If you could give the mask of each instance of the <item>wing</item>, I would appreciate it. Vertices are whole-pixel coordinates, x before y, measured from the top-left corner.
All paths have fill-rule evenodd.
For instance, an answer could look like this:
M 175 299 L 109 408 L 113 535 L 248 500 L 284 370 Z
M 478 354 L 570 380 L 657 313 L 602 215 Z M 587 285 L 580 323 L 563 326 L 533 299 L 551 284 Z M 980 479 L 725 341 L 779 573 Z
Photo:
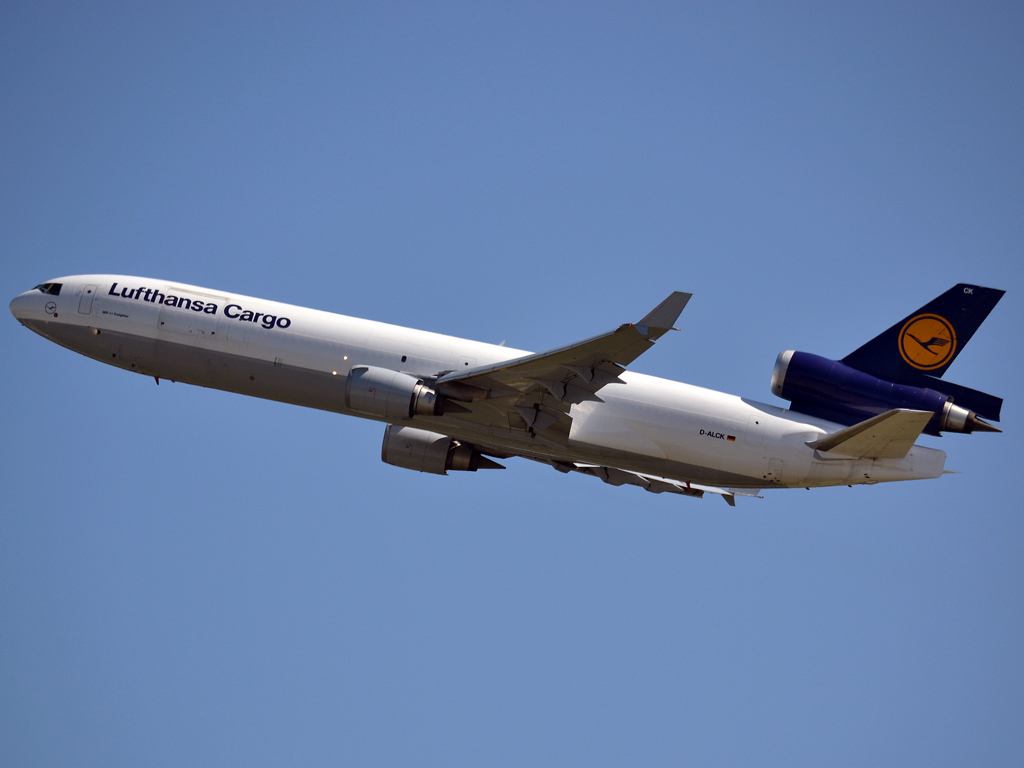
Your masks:
M 674 292 L 639 322 L 623 325 L 611 332 L 563 347 L 491 365 L 441 375 L 433 384 L 438 391 L 465 406 L 446 416 L 496 427 L 525 430 L 545 444 L 561 447 L 566 445 L 571 425 L 570 407 L 588 400 L 602 402 L 597 393 L 608 384 L 621 383 L 619 375 L 660 337 L 672 328 L 691 297 L 690 293 Z
M 699 498 L 703 498 L 705 492 L 721 496 L 729 506 L 735 506 L 735 496 L 762 498 L 756 489 L 727 489 L 685 482 L 598 465 L 576 463 L 547 461 L 557 470 L 564 473 L 573 471 L 596 477 L 608 484 L 615 486 L 630 485 L 640 487 L 650 492 L 658 494 L 667 492 Z

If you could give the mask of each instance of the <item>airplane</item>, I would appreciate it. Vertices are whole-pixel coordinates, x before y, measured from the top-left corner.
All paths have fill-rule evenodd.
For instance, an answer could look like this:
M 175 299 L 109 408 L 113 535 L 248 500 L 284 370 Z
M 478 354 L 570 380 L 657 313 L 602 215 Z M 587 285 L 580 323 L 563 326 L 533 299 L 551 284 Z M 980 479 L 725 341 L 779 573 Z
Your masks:
M 771 393 L 791 403 L 784 408 L 626 369 L 675 325 L 692 294 L 675 291 L 639 321 L 573 344 L 535 353 L 173 282 L 122 275 L 83 275 L 53 279 L 15 297 L 9 307 L 15 318 L 35 333 L 85 356 L 141 375 L 254 396 L 384 422 L 382 461 L 397 467 L 435 474 L 505 468 L 496 461 L 521 456 L 569 472 L 597 477 L 608 484 L 694 497 L 717 494 L 733 507 L 737 496 L 759 497 L 761 489 L 870 484 L 940 477 L 944 472 L 945 452 L 915 444 L 921 434 L 997 432 L 1002 399 L 941 379 L 1005 291 L 960 283 L 839 361 L 789 349 L 779 354 L 771 378 Z

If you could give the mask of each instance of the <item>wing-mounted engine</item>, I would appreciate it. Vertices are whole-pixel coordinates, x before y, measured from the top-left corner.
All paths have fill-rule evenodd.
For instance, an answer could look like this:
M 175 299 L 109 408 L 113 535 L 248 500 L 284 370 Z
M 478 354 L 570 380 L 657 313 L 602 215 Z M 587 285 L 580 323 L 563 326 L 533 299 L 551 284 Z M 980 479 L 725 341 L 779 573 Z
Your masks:
M 345 398 L 346 407 L 357 412 L 390 420 L 402 420 L 418 416 L 439 416 L 444 413 L 465 412 L 466 409 L 448 400 L 446 396 L 438 392 L 419 378 L 389 369 L 367 366 L 357 366 L 351 369 L 346 381 Z
M 936 436 L 942 432 L 1002 431 L 980 418 L 975 412 L 953 404 L 953 397 L 933 389 L 894 383 L 855 369 L 843 363 L 804 352 L 784 351 L 778 355 L 771 379 L 771 393 L 792 402 L 792 410 L 847 425 L 852 425 L 895 409 L 928 411 L 934 414 L 923 431 Z
M 449 471 L 476 471 L 480 469 L 505 469 L 502 465 L 487 458 L 471 444 L 461 442 L 445 435 L 415 428 L 389 424 L 385 432 L 382 447 L 382 460 L 391 465 L 422 472 L 444 475 Z

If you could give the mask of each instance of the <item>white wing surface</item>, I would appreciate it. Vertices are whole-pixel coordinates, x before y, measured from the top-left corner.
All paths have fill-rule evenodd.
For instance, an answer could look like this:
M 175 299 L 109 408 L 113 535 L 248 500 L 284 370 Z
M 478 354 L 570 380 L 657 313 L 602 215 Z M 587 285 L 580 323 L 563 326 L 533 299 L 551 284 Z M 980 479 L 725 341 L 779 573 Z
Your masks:
M 674 292 L 639 322 L 623 325 L 611 332 L 563 347 L 495 364 L 440 375 L 433 384 L 438 391 L 463 405 L 466 410 L 449 413 L 448 417 L 499 427 L 526 430 L 542 442 L 562 447 L 567 443 L 571 421 L 569 411 L 572 405 L 588 401 L 601 401 L 598 392 L 607 385 L 621 382 L 619 375 L 660 337 L 672 328 L 691 297 L 690 293 Z

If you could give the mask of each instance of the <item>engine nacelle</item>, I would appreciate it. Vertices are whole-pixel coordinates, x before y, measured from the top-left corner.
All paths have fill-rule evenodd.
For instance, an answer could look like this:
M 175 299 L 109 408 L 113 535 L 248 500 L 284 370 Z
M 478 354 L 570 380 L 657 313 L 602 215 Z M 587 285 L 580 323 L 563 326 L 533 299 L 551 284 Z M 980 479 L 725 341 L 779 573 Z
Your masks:
M 851 425 L 893 409 L 909 409 L 934 412 L 934 416 L 925 429 L 926 433 L 936 435 L 943 432 L 999 431 L 970 411 L 954 405 L 950 396 L 931 389 L 893 383 L 859 371 L 842 363 L 804 352 L 786 351 L 779 354 L 772 374 L 771 393 L 793 402 L 793 409 L 844 424 Z
M 366 366 L 353 367 L 347 378 L 345 393 L 345 404 L 349 409 L 368 415 L 381 417 L 393 421 L 408 419 L 416 415 L 441 415 L 444 398 L 416 377 L 388 369 Z
M 503 469 L 503 466 L 485 457 L 471 445 L 461 443 L 448 436 L 415 428 L 389 424 L 385 432 L 382 447 L 382 460 L 388 464 L 417 471 L 443 475 L 450 471 L 474 471 L 493 468 Z

